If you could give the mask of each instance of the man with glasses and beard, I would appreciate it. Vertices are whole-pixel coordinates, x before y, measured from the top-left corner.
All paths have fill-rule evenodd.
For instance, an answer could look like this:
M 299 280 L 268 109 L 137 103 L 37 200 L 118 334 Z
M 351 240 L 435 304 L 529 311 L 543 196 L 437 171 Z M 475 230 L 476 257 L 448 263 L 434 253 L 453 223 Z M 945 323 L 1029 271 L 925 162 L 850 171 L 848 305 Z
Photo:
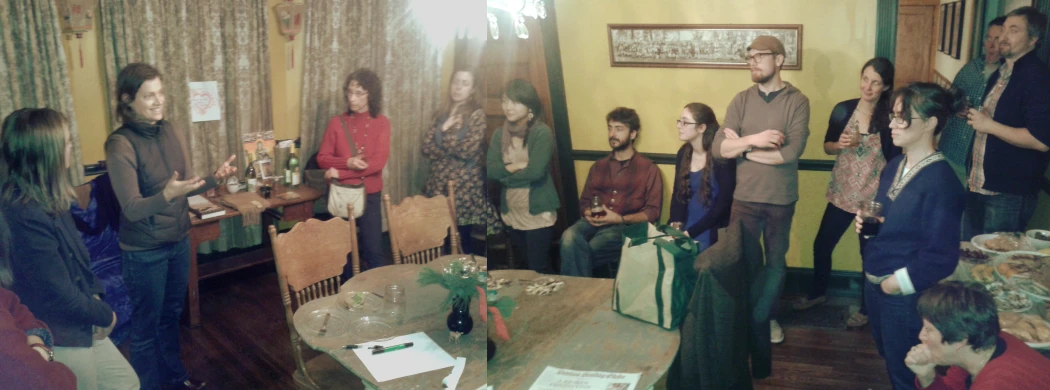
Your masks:
M 730 103 L 723 121 L 723 130 L 717 134 L 712 146 L 716 158 L 737 160 L 737 184 L 730 216 L 730 227 L 739 220 L 747 234 L 763 238 L 765 264 L 760 272 L 757 289 L 759 295 L 752 320 L 758 328 L 770 327 L 771 343 L 781 343 L 785 334 L 775 319 L 774 310 L 778 304 L 786 273 L 786 254 L 789 247 L 790 230 L 798 194 L 798 161 L 805 148 L 809 133 L 810 106 L 808 98 L 792 85 L 782 80 L 780 73 L 787 56 L 783 43 L 774 36 L 758 36 L 747 48 L 746 61 L 750 68 L 753 86 L 737 94 Z
M 640 119 L 634 109 L 618 107 L 606 115 L 609 145 L 613 150 L 608 157 L 596 161 L 590 170 L 580 198 L 580 207 L 583 217 L 565 231 L 560 241 L 561 273 L 568 276 L 592 277 L 594 267 L 617 261 L 623 244 L 622 232 L 626 224 L 650 222 L 655 224 L 659 219 L 662 208 L 663 192 L 662 179 L 658 169 L 652 161 L 636 152 L 634 148 L 641 127 Z M 596 205 L 591 204 L 597 199 Z

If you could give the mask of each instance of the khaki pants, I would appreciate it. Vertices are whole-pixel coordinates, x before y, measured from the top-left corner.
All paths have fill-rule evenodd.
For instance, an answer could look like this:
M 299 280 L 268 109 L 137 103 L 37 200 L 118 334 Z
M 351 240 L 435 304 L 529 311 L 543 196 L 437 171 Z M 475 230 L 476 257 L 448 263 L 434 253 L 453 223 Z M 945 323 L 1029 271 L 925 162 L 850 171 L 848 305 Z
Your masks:
M 54 347 L 54 354 L 55 361 L 62 363 L 71 369 L 76 377 L 78 390 L 136 390 L 140 388 L 140 383 L 138 377 L 132 367 L 115 346 L 110 339 L 94 340 L 92 347 Z

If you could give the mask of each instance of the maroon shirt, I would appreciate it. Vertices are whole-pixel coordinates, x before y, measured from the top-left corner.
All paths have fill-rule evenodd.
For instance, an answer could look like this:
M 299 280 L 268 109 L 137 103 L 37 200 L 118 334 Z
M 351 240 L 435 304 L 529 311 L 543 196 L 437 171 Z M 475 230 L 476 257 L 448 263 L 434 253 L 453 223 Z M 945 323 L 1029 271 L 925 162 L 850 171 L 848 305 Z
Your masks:
M 17 295 L 8 290 L 0 288 L 0 363 L 0 389 L 76 389 L 76 379 L 72 371 L 63 364 L 44 360 L 39 352 L 28 346 L 26 331 L 38 328 L 47 329 L 46 325 L 34 317 L 27 307 L 21 304 Z
M 591 199 L 596 195 L 600 196 L 602 203 L 609 209 L 623 216 L 644 212 L 651 223 L 655 223 L 659 220 L 662 208 L 663 193 L 662 178 L 656 165 L 636 151 L 633 156 L 625 162 L 615 160 L 612 154 L 595 162 L 590 169 L 580 200 L 581 214 L 591 206 Z

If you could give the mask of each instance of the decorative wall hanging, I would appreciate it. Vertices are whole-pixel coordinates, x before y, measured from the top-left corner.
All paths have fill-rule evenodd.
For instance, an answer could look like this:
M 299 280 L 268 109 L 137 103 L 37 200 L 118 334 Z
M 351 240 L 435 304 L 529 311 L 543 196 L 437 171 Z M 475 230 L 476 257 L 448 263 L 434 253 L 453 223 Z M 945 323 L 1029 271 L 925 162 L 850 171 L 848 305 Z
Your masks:
M 745 59 L 747 48 L 754 38 L 761 35 L 771 35 L 780 39 L 786 50 L 783 70 L 800 70 L 802 63 L 802 34 L 803 28 L 801 24 L 781 25 L 654 25 L 632 24 L 608 24 L 610 66 L 616 67 L 720 68 L 748 69 Z
M 94 9 L 98 2 L 89 0 L 56 0 L 56 5 L 59 11 L 62 27 L 64 33 L 74 34 L 78 41 L 78 54 L 80 66 L 83 69 L 83 58 L 82 49 L 80 43 L 83 33 L 91 31 L 94 25 Z
M 501 10 L 509 13 L 513 24 L 513 30 L 516 36 L 521 39 L 527 39 L 529 36 L 529 32 L 525 24 L 525 16 L 535 19 L 545 19 L 547 15 L 545 0 L 487 0 L 489 30 L 491 39 L 499 39 L 499 27 L 496 16 L 493 13 L 494 10 Z
M 294 37 L 302 31 L 303 21 L 303 15 L 305 8 L 305 4 L 299 3 L 293 3 L 292 0 L 287 1 L 279 4 L 274 7 L 278 20 L 278 26 L 282 35 L 288 37 L 289 42 L 294 41 Z M 289 45 L 290 51 L 288 69 L 294 69 L 295 60 L 294 53 L 294 45 Z

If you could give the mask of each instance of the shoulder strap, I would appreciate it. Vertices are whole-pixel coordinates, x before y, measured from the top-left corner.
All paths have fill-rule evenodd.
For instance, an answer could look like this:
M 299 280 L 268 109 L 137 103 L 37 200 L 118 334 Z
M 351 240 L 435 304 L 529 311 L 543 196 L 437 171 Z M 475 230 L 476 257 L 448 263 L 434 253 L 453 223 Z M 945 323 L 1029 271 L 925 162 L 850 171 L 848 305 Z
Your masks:
M 339 116 L 343 131 L 348 143 L 350 150 L 350 157 L 354 157 L 357 149 L 354 141 L 352 137 L 347 128 L 346 123 L 344 116 L 341 113 Z

